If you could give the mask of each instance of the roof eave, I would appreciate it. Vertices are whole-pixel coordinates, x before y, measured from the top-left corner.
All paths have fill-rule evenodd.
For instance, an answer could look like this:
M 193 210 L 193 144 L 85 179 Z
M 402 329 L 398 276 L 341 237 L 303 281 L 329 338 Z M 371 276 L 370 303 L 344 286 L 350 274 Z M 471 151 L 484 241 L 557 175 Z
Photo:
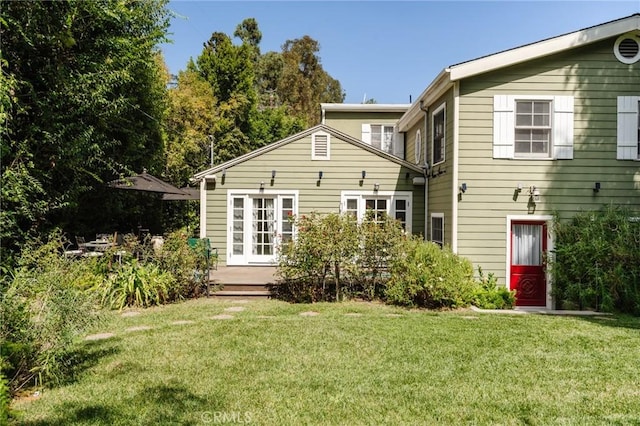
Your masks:
M 459 64 L 450 66 L 450 77 L 452 81 L 459 80 L 505 67 L 532 60 L 596 42 L 635 30 L 640 30 L 640 14 L 635 14 L 628 17 L 595 26 L 574 32 L 540 41 Z
M 398 129 L 403 132 L 408 130 L 415 122 L 416 120 L 421 118 L 423 112 L 421 109 L 420 101 L 425 106 L 427 106 L 434 102 L 446 92 L 451 87 L 450 70 L 448 68 L 442 70 L 439 74 L 420 95 L 412 105 L 410 109 L 398 120 Z

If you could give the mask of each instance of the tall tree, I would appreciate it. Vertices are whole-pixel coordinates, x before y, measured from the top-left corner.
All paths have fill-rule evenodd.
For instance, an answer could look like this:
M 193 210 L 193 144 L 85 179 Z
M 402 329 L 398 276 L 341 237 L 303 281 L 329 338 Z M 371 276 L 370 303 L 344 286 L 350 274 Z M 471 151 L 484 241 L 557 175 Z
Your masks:
M 10 107 L 13 113 L 7 120 L 3 132 L 1 165 L 3 202 L 0 219 L 2 248 L 19 244 L 29 232 L 42 232 L 52 225 L 79 226 L 79 222 L 103 220 L 106 205 L 89 203 L 101 199 L 105 181 L 120 173 L 142 169 L 159 170 L 162 163 L 162 135 L 159 123 L 162 115 L 164 91 L 155 57 L 158 43 L 164 40 L 168 24 L 166 1 L 71 0 L 63 2 L 33 1 L 26 2 L 2 1 L 0 25 L 2 72 L 16 81 Z
M 320 122 L 320 112 L 319 103 L 324 102 L 343 102 L 345 96 L 339 81 L 334 79 L 323 69 L 318 53 L 320 49 L 319 42 L 306 35 L 299 39 L 287 40 L 282 47 L 282 53 L 284 64 L 283 71 L 278 82 L 278 93 L 281 99 L 292 108 L 294 114 L 305 119 L 307 125 L 314 125 Z

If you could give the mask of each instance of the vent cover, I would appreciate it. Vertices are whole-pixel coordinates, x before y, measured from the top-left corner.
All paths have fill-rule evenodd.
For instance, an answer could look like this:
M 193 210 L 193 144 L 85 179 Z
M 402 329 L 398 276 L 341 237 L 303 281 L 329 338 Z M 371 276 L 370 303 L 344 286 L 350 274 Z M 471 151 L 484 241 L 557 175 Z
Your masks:
M 614 47 L 614 54 L 619 61 L 626 64 L 632 64 L 638 62 L 640 59 L 640 35 L 635 33 L 621 35 L 616 41 Z

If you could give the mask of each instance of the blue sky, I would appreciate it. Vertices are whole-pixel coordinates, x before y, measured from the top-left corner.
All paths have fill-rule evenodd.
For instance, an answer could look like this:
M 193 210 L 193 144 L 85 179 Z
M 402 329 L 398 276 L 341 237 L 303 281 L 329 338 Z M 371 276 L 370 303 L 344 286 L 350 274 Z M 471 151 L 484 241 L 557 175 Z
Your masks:
M 286 40 L 309 35 L 320 43 L 319 55 L 324 69 L 341 82 L 348 103 L 359 103 L 372 98 L 379 103 L 408 103 L 410 95 L 414 100 L 442 70 L 450 65 L 577 30 L 640 12 L 640 0 L 612 1 L 442 1 L 327 1 L 323 2 L 307 1 L 236 1 L 232 2 L 173 0 L 168 7 L 177 15 L 171 20 L 170 37 L 174 42 L 161 46 L 170 71 L 175 74 L 184 68 L 190 57 L 197 58 L 212 32 L 220 31 L 232 36 L 236 26 L 246 18 L 252 17 L 256 19 L 263 36 L 260 46 L 262 52 L 277 51 Z

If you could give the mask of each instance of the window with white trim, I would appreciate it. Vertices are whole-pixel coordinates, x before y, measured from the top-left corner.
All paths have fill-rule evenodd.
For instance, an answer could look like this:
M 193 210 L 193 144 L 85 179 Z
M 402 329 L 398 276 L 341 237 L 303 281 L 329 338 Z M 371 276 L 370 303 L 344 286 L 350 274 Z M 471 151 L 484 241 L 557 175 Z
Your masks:
M 319 132 L 312 135 L 312 160 L 330 160 L 330 134 L 323 132 Z
M 515 103 L 515 128 L 514 155 L 517 157 L 550 157 L 551 135 L 551 101 L 543 100 L 517 100 Z
M 573 159 L 574 123 L 574 96 L 518 95 L 495 95 L 494 102 L 493 158 L 522 159 L 538 158 L 543 159 Z
M 443 104 L 437 109 L 436 109 L 432 115 L 432 165 L 436 165 L 445 161 L 445 128 L 446 124 L 445 117 L 445 104 Z
M 441 248 L 444 244 L 444 213 L 431 213 L 431 241 L 438 244 Z
M 388 215 L 393 218 L 399 221 L 404 230 L 411 231 L 412 221 L 411 207 L 412 199 L 412 193 L 404 191 L 398 192 L 387 192 L 383 191 L 373 192 L 362 191 L 360 192 L 343 192 L 341 196 L 341 211 L 356 216 L 360 222 L 369 214 L 373 216 L 376 221 L 384 221 L 384 215 Z
M 375 147 L 376 148 L 400 158 L 404 158 L 404 134 L 397 131 L 396 127 L 391 124 L 363 123 L 362 126 L 361 140 L 366 143 Z
M 636 160 L 640 159 L 640 96 L 619 96 L 617 99 L 617 153 L 616 158 L 619 160 Z

